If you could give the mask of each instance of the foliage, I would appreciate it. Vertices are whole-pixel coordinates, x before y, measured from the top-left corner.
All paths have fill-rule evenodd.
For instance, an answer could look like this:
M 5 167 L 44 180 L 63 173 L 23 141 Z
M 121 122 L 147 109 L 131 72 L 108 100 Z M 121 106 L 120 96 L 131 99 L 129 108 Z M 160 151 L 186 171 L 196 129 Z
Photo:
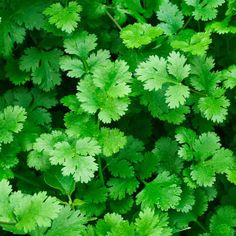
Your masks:
M 235 0 L 109 0 L 47 0 L 5 0 L 0 2 L 0 81 L 1 85 L 0 104 L 0 235 L 61 236 L 166 236 L 173 235 L 234 236 L 236 228 L 236 185 L 235 133 L 236 43 Z

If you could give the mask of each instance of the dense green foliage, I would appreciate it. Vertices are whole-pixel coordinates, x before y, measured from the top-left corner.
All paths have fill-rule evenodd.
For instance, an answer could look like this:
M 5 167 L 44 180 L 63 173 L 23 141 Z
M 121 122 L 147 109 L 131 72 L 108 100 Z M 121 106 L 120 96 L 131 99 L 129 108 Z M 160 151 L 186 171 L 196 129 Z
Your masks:
M 40 0 L 1 0 L 0 5 L 0 206 L 0 235 L 61 236 L 168 236 L 172 235 L 231 236 L 236 235 L 236 136 L 235 113 L 236 71 L 236 0 Z

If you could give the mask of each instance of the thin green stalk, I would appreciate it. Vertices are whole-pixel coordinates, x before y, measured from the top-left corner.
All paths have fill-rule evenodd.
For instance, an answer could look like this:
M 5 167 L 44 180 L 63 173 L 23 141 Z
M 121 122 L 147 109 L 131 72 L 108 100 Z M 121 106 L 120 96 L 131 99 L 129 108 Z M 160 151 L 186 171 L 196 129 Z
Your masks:
M 198 31 L 201 32 L 201 27 L 200 22 L 199 20 L 197 24 L 198 26 Z
M 94 221 L 98 219 L 97 217 L 92 217 L 88 219 L 88 222 L 90 222 Z
M 204 232 L 208 232 L 206 228 L 197 220 L 195 222 Z
M 57 200 L 63 205 L 71 205 L 67 202 L 63 201 L 59 199 Z
M 99 170 L 98 168 L 99 176 L 99 177 L 103 185 L 105 185 L 105 182 L 103 174 L 103 170 L 102 165 L 101 157 L 99 154 L 98 159 L 98 166 Z
M 40 185 L 39 185 L 34 181 L 32 181 L 29 179 L 16 173 L 14 173 L 14 177 L 15 177 L 20 180 L 31 185 L 36 187 L 40 187 Z
M 85 59 L 81 58 L 82 64 L 83 62 L 83 66 L 84 68 L 86 73 L 88 73 L 89 69 L 89 67 L 87 61 Z
M 195 93 L 202 96 L 207 96 L 207 94 L 202 93 L 198 91 L 191 88 L 189 88 L 191 92 L 192 91 L 194 93 Z
M 15 225 L 17 223 L 15 222 L 10 222 L 0 221 L 0 225 Z
M 190 227 L 185 227 L 187 228 L 176 230 L 175 229 L 173 233 L 178 233 L 189 230 L 192 228 Z
M 110 13 L 106 10 L 107 11 L 105 11 L 107 15 L 112 21 L 120 31 L 122 30 L 121 26 L 119 24 Z
M 193 17 L 192 15 L 191 18 L 190 16 L 184 25 L 183 28 L 184 30 L 186 27 L 189 23 Z

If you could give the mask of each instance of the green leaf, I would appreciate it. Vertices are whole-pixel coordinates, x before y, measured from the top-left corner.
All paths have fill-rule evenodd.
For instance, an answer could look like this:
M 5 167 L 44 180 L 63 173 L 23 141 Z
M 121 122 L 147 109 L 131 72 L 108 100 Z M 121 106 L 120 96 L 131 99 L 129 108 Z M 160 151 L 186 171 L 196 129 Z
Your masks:
M 196 21 L 197 20 L 201 20 L 205 21 L 214 19 L 216 17 L 217 13 L 217 7 L 221 5 L 226 1 L 224 0 L 210 0 L 206 2 L 205 1 L 191 0 L 185 0 L 185 1 L 188 5 L 193 7 L 193 15 Z
M 210 165 L 208 165 L 208 163 L 203 162 L 194 166 L 192 166 L 191 176 L 194 181 L 200 186 L 204 186 L 204 187 L 208 186 L 212 186 L 216 179 L 215 174 L 215 172 L 212 166 Z
M 108 168 L 110 172 L 111 172 L 113 176 L 118 177 L 125 178 L 129 178 L 134 176 L 134 170 L 130 163 L 126 160 L 113 160 L 113 158 L 110 162 L 108 159 Z
M 180 82 L 184 79 L 188 77 L 190 72 L 190 65 L 188 64 L 186 64 L 187 58 L 183 55 L 182 55 L 178 52 L 173 51 L 173 52 L 170 53 L 167 59 L 168 61 L 167 69 L 168 69 L 169 74 L 170 74 L 174 76 L 178 82 Z
M 124 220 L 123 219 L 120 215 L 113 213 L 107 213 L 104 217 L 104 219 L 103 220 L 99 220 L 97 224 L 96 225 L 96 232 L 98 236 L 108 235 L 117 236 L 121 235 L 123 236 L 127 236 L 134 235 L 134 229 L 133 225 L 130 225 L 128 221 Z
M 178 143 L 182 144 L 186 143 L 190 145 L 193 145 L 194 142 L 197 137 L 196 133 L 192 130 L 188 128 L 182 127 L 180 127 L 176 129 L 176 133 L 175 137 L 178 142 Z
M 1 209 L 5 209 L 6 211 L 0 213 L 0 217 L 1 221 L 7 222 L 11 223 L 8 225 L 2 224 L 2 227 L 13 232 L 22 234 L 24 233 L 26 234 L 40 227 L 50 227 L 52 222 L 58 215 L 61 209 L 59 202 L 55 197 L 51 197 L 47 196 L 46 192 L 40 192 L 36 194 L 32 195 L 24 194 L 20 191 L 16 192 L 12 192 L 12 187 L 10 186 L 8 181 L 4 180 L 0 182 L 0 189 L 2 192 L 0 200 Z
M 83 187 L 85 188 L 80 188 L 80 194 L 79 196 L 84 199 L 84 202 L 89 203 L 101 204 L 107 201 L 108 196 L 108 189 L 100 183 L 102 182 L 98 180 L 96 181 L 92 181 L 86 186 Z
M 44 27 L 45 19 L 42 13 L 45 8 L 48 4 L 39 0 L 35 0 L 33 4 L 29 4 L 32 2 L 28 0 L 21 0 L 23 1 L 18 1 L 14 2 L 15 11 L 13 17 L 15 22 L 21 26 L 24 26 L 26 29 L 31 30 L 36 29 L 38 30 Z
M 156 38 L 162 34 L 162 30 L 160 28 L 151 26 L 150 24 L 142 23 L 134 23 L 136 24 L 126 26 L 126 27 L 122 29 L 121 33 L 120 31 L 120 36 L 123 41 L 123 42 L 127 48 L 138 48 L 144 45 L 146 45 L 150 43 Z
M 47 184 L 53 188 L 60 190 L 63 194 L 70 196 L 75 190 L 75 182 L 72 176 L 66 176 L 62 175 L 61 170 L 61 169 L 57 167 L 52 167 L 54 168 L 50 168 L 44 175 L 44 179 Z
M 153 209 L 155 205 L 162 210 L 175 209 L 175 208 L 178 204 L 180 200 L 181 189 L 179 185 L 179 179 L 174 175 L 170 175 L 170 173 L 166 171 L 161 173 L 154 179 L 154 180 L 146 185 L 142 191 L 138 193 L 137 198 L 137 204 L 141 204 L 143 208 L 148 207 L 149 207 Z
M 19 106 L 8 106 L 1 112 L 0 113 L 0 143 L 9 143 L 13 141 L 13 134 L 19 133 L 22 130 L 23 126 L 24 121 L 25 123 L 26 117 L 26 113 L 25 109 Z
M 85 228 L 85 224 L 87 223 L 87 219 L 77 210 L 72 210 L 68 207 L 63 207 L 59 213 L 58 217 L 52 222 L 51 228 L 43 235 L 48 236 L 66 235 L 68 236 L 81 235 Z
M 216 173 L 218 173 L 222 174 L 228 172 L 226 171 L 232 168 L 233 170 L 233 167 L 235 164 L 233 153 L 231 150 L 222 148 L 216 152 L 212 158 L 212 164 L 214 169 Z
M 236 227 L 236 210 L 234 207 L 230 206 L 222 206 L 218 208 L 215 215 L 213 215 L 212 219 L 211 217 L 210 228 L 212 235 L 221 236 L 225 235 L 226 236 L 233 236 L 234 234 L 234 227 Z
M 227 17 L 221 21 L 212 21 L 208 23 L 206 27 L 206 31 L 211 33 L 214 32 L 218 33 L 219 34 L 226 34 L 230 33 L 235 34 L 236 32 L 236 27 L 231 25 L 230 24 L 232 19 L 230 18 L 234 15 Z
M 171 52 L 166 60 L 157 56 L 150 56 L 147 61 L 140 64 L 136 70 L 136 75 L 138 80 L 142 81 L 144 84 L 144 89 L 150 91 L 154 90 L 157 91 L 163 88 L 163 85 L 172 84 L 176 86 L 169 87 L 166 93 L 168 98 L 169 96 L 168 102 L 171 108 L 178 107 L 178 104 L 183 104 L 185 100 L 189 95 L 189 91 L 188 87 L 181 84 L 182 80 L 189 76 L 190 70 L 190 65 L 186 64 L 186 58 L 178 52 Z M 171 103 L 171 96 L 176 96 L 172 100 L 176 98 L 180 99 L 174 104 Z M 175 94 L 178 89 L 182 92 L 179 97 Z M 171 74 L 174 78 L 170 77 Z
M 81 154 L 82 155 L 89 155 L 94 156 L 100 153 L 101 151 L 101 150 L 100 146 L 99 146 L 97 141 L 90 138 L 85 138 L 78 140 L 76 143 L 76 152 Z
M 1 208 L 0 215 L 0 221 L 6 222 L 10 222 L 14 221 L 14 218 L 12 213 L 10 209 L 9 200 L 9 195 L 10 195 L 12 191 L 12 187 L 7 180 L 3 179 L 5 180 L 1 180 L 0 185 L 0 210 Z
M 117 129 L 102 128 L 101 131 L 101 133 L 99 139 L 99 143 L 102 147 L 102 151 L 103 155 L 107 156 L 107 157 L 111 156 L 116 153 L 122 148 L 124 147 L 127 141 L 126 137 L 125 137 L 123 132 L 122 132 Z
M 68 33 L 70 33 L 74 31 L 77 26 L 80 19 L 79 13 L 80 13 L 82 9 L 81 6 L 76 3 L 76 2 L 73 1 L 68 3 L 68 7 L 67 5 L 64 9 L 60 3 L 55 3 L 49 6 L 44 12 L 45 15 L 49 17 L 49 23 L 54 25 L 59 29 Z
M 164 236 L 168 236 L 172 235 L 172 231 L 170 227 L 169 229 L 168 222 L 168 215 L 165 213 L 157 212 L 156 214 L 153 209 L 152 211 L 150 208 L 145 208 L 144 210 L 139 213 L 139 218 L 136 218 L 135 223 L 135 225 L 136 233 L 141 236 L 147 236 L 145 235 L 154 236 L 160 235 Z
M 166 101 L 171 109 L 173 108 L 177 108 L 181 105 L 185 105 L 183 104 L 185 103 L 187 98 L 189 97 L 190 93 L 189 88 L 187 86 L 180 84 L 176 84 L 178 85 L 171 86 L 168 88 L 165 95 L 166 95 Z
M 136 172 L 139 177 L 143 180 L 150 178 L 153 174 L 157 172 L 158 166 L 158 161 L 159 161 L 157 156 L 150 152 L 146 152 L 148 153 L 145 153 L 143 160 L 135 166 Z
M 167 71 L 167 67 L 166 69 L 167 64 L 166 60 L 164 58 L 156 56 L 150 56 L 146 62 L 142 62 L 138 67 L 136 70 L 136 75 L 138 80 L 142 81 L 144 84 L 144 89 L 149 91 L 161 89 L 164 83 L 168 82 L 169 77 Z
M 225 120 L 228 113 L 227 107 L 228 108 L 230 104 L 230 103 L 228 99 L 224 96 L 220 96 L 222 97 L 203 97 L 199 99 L 198 106 L 199 109 L 203 115 L 203 116 L 207 118 L 207 120 L 212 120 L 212 121 L 217 123 L 221 123 Z
M 10 199 L 10 203 L 14 213 L 17 218 L 16 228 L 22 230 L 26 233 L 34 230 L 37 226 L 42 227 L 48 227 L 51 225 L 51 221 L 57 217 L 61 207 L 59 204 L 57 199 L 53 197 L 48 197 L 45 192 L 40 192 L 32 196 L 24 195 L 20 192 L 16 192 L 11 195 Z
M 180 212 L 178 211 L 186 213 L 190 211 L 191 210 L 192 210 L 194 203 L 195 205 L 195 200 L 194 191 L 192 189 L 185 186 L 182 190 L 181 199 L 177 207 L 176 208 L 177 211 Z
M 193 145 L 193 148 L 195 152 L 195 156 L 197 159 L 198 160 L 205 160 L 209 157 L 213 155 L 216 151 L 220 149 L 221 146 L 219 137 L 216 134 L 212 132 L 207 132 L 209 133 L 204 133 L 196 140 L 195 141 Z
M 139 185 L 139 183 L 136 178 L 127 178 L 123 179 L 119 178 L 111 178 L 107 183 L 109 187 L 110 197 L 115 200 L 120 200 L 126 197 L 126 194 L 130 195 L 133 194 L 138 187 Z
M 10 9 L 10 12 L 6 11 L 6 9 L 1 13 L 0 32 L 0 36 L 1 34 L 0 41 L 0 54 L 4 56 L 4 57 L 8 57 L 11 56 L 13 48 L 15 43 L 20 44 L 23 42 L 26 34 L 26 31 L 24 27 L 20 26 L 14 21 L 11 19 L 12 13 L 12 9 Z
M 156 163 L 153 163 L 153 166 L 157 165 L 157 170 L 158 168 L 157 174 L 160 170 L 160 172 L 164 171 L 168 171 L 171 173 L 176 173 L 176 174 L 180 173 L 183 167 L 183 163 L 181 159 L 178 157 L 177 152 L 178 148 L 177 143 L 169 138 L 165 137 L 161 137 L 155 144 L 155 147 L 152 152 L 154 154 Z M 150 168 L 152 167 L 147 167 Z
M 182 28 L 184 22 L 183 21 L 183 17 L 182 13 L 175 4 L 173 4 L 167 0 L 164 0 L 160 6 L 158 11 L 157 12 L 157 17 L 160 21 L 164 21 L 158 25 L 166 33 L 164 34 L 170 35 L 174 34 L 181 28 Z
M 182 123 L 185 119 L 186 114 L 190 113 L 189 107 L 185 106 L 180 106 L 179 108 L 171 109 L 169 107 L 166 102 L 165 93 L 165 88 L 161 90 L 149 92 L 144 91 L 144 93 L 142 97 L 141 98 L 141 104 L 147 106 L 149 111 L 153 117 L 156 117 L 163 121 L 174 124 L 178 124 Z
M 29 82 L 30 78 L 29 76 L 26 72 L 22 72 L 19 68 L 18 63 L 18 61 L 12 58 L 8 60 L 6 66 L 5 65 L 6 74 L 7 76 L 14 85 L 18 85 L 25 84 L 28 80 Z
M 93 72 L 93 79 L 94 85 L 102 90 L 107 92 L 108 96 L 112 98 L 116 98 L 123 97 L 127 96 L 131 91 L 130 87 L 128 83 L 130 82 L 131 78 L 131 73 L 129 72 L 129 68 L 126 62 L 122 60 L 118 60 L 113 63 L 106 62 L 106 67 L 101 68 L 97 66 Z
M 132 195 L 131 197 L 127 197 L 122 199 L 123 200 L 116 200 L 112 201 L 112 199 L 110 202 L 110 206 L 112 211 L 119 214 L 125 214 L 129 212 L 132 209 L 134 202 Z
M 33 83 L 39 85 L 40 88 L 46 91 L 48 91 L 52 89 L 57 85 L 61 84 L 61 80 L 59 70 L 59 58 L 62 54 L 61 50 L 55 49 L 54 49 L 50 51 L 43 51 L 33 47 L 31 48 L 27 48 L 25 51 L 25 55 L 22 56 L 20 60 L 20 69 L 23 71 L 30 72 L 31 74 Z
M 102 67 L 98 67 L 93 71 L 92 75 L 88 76 L 81 80 L 77 88 L 78 90 L 77 96 L 81 104 L 82 109 L 88 113 L 93 114 L 97 111 L 99 111 L 98 114 L 99 119 L 104 123 L 109 123 L 113 120 L 115 121 L 125 114 L 129 104 L 129 100 L 128 95 L 131 91 L 129 84 L 131 80 L 131 73 L 127 70 L 129 69 L 126 63 L 120 60 L 115 62 L 107 61 L 106 65 Z
M 97 42 L 97 37 L 93 34 L 88 34 L 88 32 L 84 31 L 80 31 L 82 32 L 76 33 L 71 37 L 68 38 L 64 40 L 64 44 L 65 52 L 71 55 L 75 55 L 82 59 L 86 59 L 88 57 L 89 53 L 95 49 L 97 45 L 96 40 Z
M 184 52 L 189 52 L 193 55 L 198 55 L 200 56 L 205 54 L 208 49 L 210 44 L 212 43 L 212 39 L 210 38 L 210 34 L 206 32 L 200 32 L 196 33 L 193 31 L 188 29 L 188 30 L 181 31 L 171 42 L 171 44 L 172 48 L 177 49 L 179 49 Z
M 68 56 L 64 56 L 60 58 L 60 68 L 64 71 L 68 71 L 67 74 L 69 77 L 74 78 L 78 78 L 82 77 L 82 76 L 85 72 L 85 70 L 83 64 L 81 60 L 76 58 L 72 58 Z
M 236 73 L 236 65 L 233 65 L 231 66 L 225 70 L 222 71 L 222 73 L 224 80 L 224 86 L 227 88 L 233 89 L 236 85 L 236 79 L 235 81 Z
M 80 139 L 76 142 L 75 147 L 74 147 L 65 141 L 55 144 L 54 149 L 50 153 L 50 162 L 54 165 L 60 164 L 63 165 L 62 171 L 63 175 L 68 176 L 72 174 L 75 181 L 78 181 L 86 183 L 90 181 L 94 176 L 95 171 L 97 170 L 97 166 L 94 156 L 100 153 L 101 150 L 96 141 L 89 138 L 84 138 Z M 83 149 L 80 145 L 84 145 Z

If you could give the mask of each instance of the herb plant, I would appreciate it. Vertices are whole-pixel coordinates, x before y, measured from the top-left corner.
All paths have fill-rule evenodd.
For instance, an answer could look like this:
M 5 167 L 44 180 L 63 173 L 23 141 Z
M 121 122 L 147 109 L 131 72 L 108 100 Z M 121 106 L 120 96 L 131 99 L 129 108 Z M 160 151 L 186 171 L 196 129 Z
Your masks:
M 236 127 L 235 123 L 236 61 L 236 0 L 49 0 L 1 0 L 0 5 L 0 149 L 0 235 L 61 236 L 168 236 L 172 235 L 231 236 L 236 234 Z

